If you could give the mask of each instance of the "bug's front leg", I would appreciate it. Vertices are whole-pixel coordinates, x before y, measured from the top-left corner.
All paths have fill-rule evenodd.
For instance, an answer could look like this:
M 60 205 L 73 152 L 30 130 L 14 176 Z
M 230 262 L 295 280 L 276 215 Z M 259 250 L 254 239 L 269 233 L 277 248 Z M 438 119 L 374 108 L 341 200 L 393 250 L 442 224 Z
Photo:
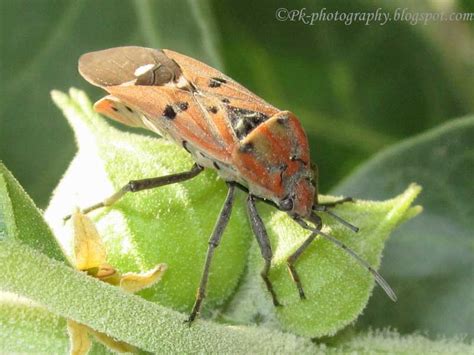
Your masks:
M 311 243 L 315 238 L 318 234 L 316 232 L 312 232 L 298 248 L 295 252 L 288 257 L 287 262 L 287 266 L 290 274 L 297 287 L 301 300 L 306 298 L 300 278 L 298 272 L 296 271 L 295 264 L 297 260 L 304 251 Z M 314 222 L 316 225 L 314 229 L 318 231 L 322 229 L 322 221 L 320 217 L 314 214 Z M 300 221 L 296 220 L 298 223 Z
M 324 203 L 318 203 L 313 205 L 312 207 L 313 211 L 322 212 L 324 212 L 328 214 L 345 226 L 355 232 L 359 232 L 359 228 L 342 218 L 330 209 L 338 205 L 348 202 L 354 202 L 354 199 L 350 197 L 346 197 L 332 202 Z
M 226 199 L 222 208 L 220 214 L 208 243 L 208 248 L 205 263 L 202 274 L 199 287 L 197 291 L 195 302 L 191 313 L 187 321 L 190 325 L 194 321 L 201 308 L 202 303 L 206 295 L 206 291 L 210 267 L 213 255 L 215 250 L 218 246 L 231 215 L 234 199 L 235 189 L 235 185 L 228 183 L 229 188 Z
M 102 201 L 86 208 L 82 209 L 82 213 L 87 213 L 102 207 L 111 206 L 129 192 L 137 192 L 185 181 L 193 178 L 205 169 L 195 163 L 192 168 L 188 171 L 164 176 L 130 181 L 115 193 Z M 64 219 L 66 222 L 72 215 L 67 215 Z
M 269 278 L 269 271 L 271 266 L 271 262 L 273 255 L 269 239 L 264 225 L 259 215 L 255 205 L 255 199 L 253 195 L 249 194 L 247 200 L 247 210 L 253 232 L 256 237 L 262 256 L 264 259 L 265 263 L 264 267 L 261 272 L 261 276 L 266 285 L 267 288 L 271 295 L 274 306 L 281 306 L 281 305 L 277 298 L 271 282 Z

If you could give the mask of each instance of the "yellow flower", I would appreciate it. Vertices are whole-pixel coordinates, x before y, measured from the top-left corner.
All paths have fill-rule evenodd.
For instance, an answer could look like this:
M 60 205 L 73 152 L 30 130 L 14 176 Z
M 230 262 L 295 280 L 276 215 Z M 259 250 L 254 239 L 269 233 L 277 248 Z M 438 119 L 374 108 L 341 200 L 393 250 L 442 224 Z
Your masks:
M 84 271 L 91 276 L 99 279 L 110 284 L 118 286 L 128 292 L 134 293 L 146 288 L 150 287 L 160 280 L 167 267 L 166 264 L 158 264 L 155 268 L 143 273 L 128 273 L 121 275 L 114 267 L 107 263 L 106 251 L 96 228 L 92 221 L 84 214 L 80 210 L 76 209 L 72 216 L 74 244 L 75 267 L 79 270 Z M 71 344 L 70 355 L 77 355 L 87 354 L 91 347 L 92 343 L 90 338 L 91 334 L 97 340 L 114 351 L 119 352 L 137 352 L 136 348 L 126 343 L 118 341 L 85 325 L 76 322 L 72 320 L 67 320 L 67 326 Z

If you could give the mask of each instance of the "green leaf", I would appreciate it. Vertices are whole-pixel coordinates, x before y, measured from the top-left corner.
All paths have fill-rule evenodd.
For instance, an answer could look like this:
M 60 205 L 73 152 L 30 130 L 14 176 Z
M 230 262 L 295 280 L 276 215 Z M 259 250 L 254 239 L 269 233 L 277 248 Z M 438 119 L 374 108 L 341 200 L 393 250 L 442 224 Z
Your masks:
M 474 189 L 472 178 L 474 167 L 474 116 L 458 119 L 419 136 L 412 138 L 381 153 L 365 164 L 339 186 L 334 193 L 383 199 L 397 191 L 410 181 L 418 181 L 424 189 L 420 202 L 424 207 L 424 212 L 420 217 L 402 227 L 387 245 L 382 272 L 392 283 L 399 295 L 398 304 L 390 304 L 380 292 L 376 292 L 360 323 L 361 326 L 379 327 L 392 326 L 404 333 L 416 331 L 428 331 L 430 335 L 441 334 L 449 336 L 465 334 L 472 338 L 474 327 L 474 298 L 473 285 L 474 255 L 473 250 L 474 210 L 472 200 Z
M 0 175 L 0 242 L 3 241 L 15 238 L 17 233 L 13 213 L 13 209 L 11 205 L 11 201 L 9 197 L 8 192 L 7 186 L 3 175 Z
M 43 253 L 60 261 L 65 261 L 65 257 L 50 229 L 43 219 L 42 214 L 34 204 L 33 202 L 6 167 L 0 161 L 0 242 L 3 240 L 19 239 L 24 243 Z
M 45 308 L 17 295 L 0 292 L 0 348 L 3 353 L 36 353 L 63 354 L 67 353 L 68 347 L 68 341 L 66 329 L 66 323 L 64 319 L 50 312 Z
M 365 307 L 372 292 L 374 281 L 369 272 L 341 249 L 326 240 L 315 240 L 296 263 L 308 299 L 302 301 L 286 270 L 286 260 L 309 234 L 300 228 L 285 213 L 266 210 L 264 219 L 274 248 L 274 255 L 272 277 L 276 292 L 284 306 L 277 309 L 275 318 L 274 309 L 262 284 L 258 279 L 262 264 L 257 245 L 251 249 L 250 267 L 245 281 L 225 316 L 234 321 L 246 323 L 261 322 L 273 327 L 278 325 L 284 329 L 300 335 L 315 337 L 334 334 L 340 329 L 355 320 Z M 382 202 L 366 201 L 343 205 L 337 208 L 337 213 L 360 228 L 359 234 L 350 233 L 347 228 L 324 216 L 324 231 L 340 240 L 377 268 L 380 263 L 383 246 L 390 233 L 401 223 L 422 211 L 420 207 L 409 207 L 420 191 L 419 186 L 413 184 L 405 192 L 393 199 Z
M 363 354 L 404 354 L 408 355 L 413 354 L 469 354 L 474 352 L 474 347 L 472 343 L 468 344 L 462 342 L 461 338 L 440 338 L 433 340 L 419 334 L 401 335 L 394 331 L 386 330 L 379 330 L 362 333 L 352 337 L 346 338 L 330 346 L 326 350 L 328 354 L 346 354 L 350 353 Z
M 196 290 L 200 279 L 209 238 L 226 195 L 226 184 L 211 171 L 206 171 L 192 180 L 185 182 L 126 196 L 111 208 L 100 210 L 95 214 L 95 221 L 108 251 L 108 262 L 124 272 L 149 270 L 159 263 L 167 263 L 169 268 L 162 281 L 152 288 L 142 291 L 143 296 L 179 310 L 189 310 L 194 303 Z M 126 184 L 129 180 L 160 176 L 189 170 L 193 163 L 186 151 L 167 140 L 120 132 L 108 125 L 104 118 L 92 112 L 91 104 L 83 93 L 72 89 L 69 96 L 58 92 L 53 92 L 54 101 L 64 112 L 75 132 L 79 147 L 79 151 L 56 190 L 45 214 L 64 248 L 70 255 L 72 249 L 70 223 L 64 224 L 62 219 L 77 206 L 83 208 L 101 201 Z M 237 203 L 219 249 L 213 260 L 206 304 L 210 306 L 223 303 L 233 292 L 245 268 L 250 235 L 246 215 L 241 203 Z

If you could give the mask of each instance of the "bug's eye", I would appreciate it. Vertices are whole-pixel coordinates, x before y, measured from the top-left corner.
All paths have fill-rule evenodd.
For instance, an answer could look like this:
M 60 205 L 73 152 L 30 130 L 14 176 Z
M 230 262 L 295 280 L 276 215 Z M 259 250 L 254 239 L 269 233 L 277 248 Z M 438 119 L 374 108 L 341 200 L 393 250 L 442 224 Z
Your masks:
M 289 211 L 293 209 L 293 199 L 290 197 L 286 197 L 280 201 L 280 205 L 279 206 L 282 211 Z

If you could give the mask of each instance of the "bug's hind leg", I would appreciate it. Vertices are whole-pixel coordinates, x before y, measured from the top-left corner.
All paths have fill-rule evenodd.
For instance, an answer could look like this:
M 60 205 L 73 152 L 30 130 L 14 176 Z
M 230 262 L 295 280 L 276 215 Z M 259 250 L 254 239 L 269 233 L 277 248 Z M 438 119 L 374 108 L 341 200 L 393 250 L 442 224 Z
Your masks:
M 102 207 L 111 206 L 129 192 L 136 192 L 159 187 L 192 179 L 205 169 L 195 163 L 192 168 L 188 171 L 164 176 L 130 181 L 115 193 L 102 201 L 86 208 L 82 209 L 82 213 L 87 213 Z M 67 215 L 64 219 L 66 222 L 72 215 Z
M 226 199 L 222 208 L 220 214 L 208 243 L 208 248 L 205 263 L 202 274 L 199 287 L 197 291 L 195 302 L 191 313 L 188 318 L 187 322 L 190 324 L 194 321 L 201 308 L 202 303 L 206 295 L 206 290 L 210 267 L 215 248 L 217 248 L 230 218 L 234 201 L 235 185 L 229 184 L 229 188 Z
M 288 257 L 287 262 L 287 266 L 292 279 L 296 285 L 301 299 L 305 299 L 306 297 L 299 275 L 295 267 L 295 263 L 300 256 L 317 236 L 317 232 L 312 232 L 298 248 L 295 252 Z M 315 217 L 313 222 L 315 223 L 315 230 L 321 230 L 322 226 L 322 221 L 320 217 L 316 215 L 313 215 L 317 217 Z
M 269 271 L 271 266 L 271 262 L 273 255 L 270 243 L 264 224 L 259 215 L 255 205 L 255 199 L 253 195 L 249 194 L 247 200 L 247 210 L 253 232 L 256 237 L 263 258 L 265 263 L 264 267 L 261 272 L 261 276 L 267 288 L 271 295 L 274 306 L 281 306 L 277 298 L 271 282 L 269 278 Z

